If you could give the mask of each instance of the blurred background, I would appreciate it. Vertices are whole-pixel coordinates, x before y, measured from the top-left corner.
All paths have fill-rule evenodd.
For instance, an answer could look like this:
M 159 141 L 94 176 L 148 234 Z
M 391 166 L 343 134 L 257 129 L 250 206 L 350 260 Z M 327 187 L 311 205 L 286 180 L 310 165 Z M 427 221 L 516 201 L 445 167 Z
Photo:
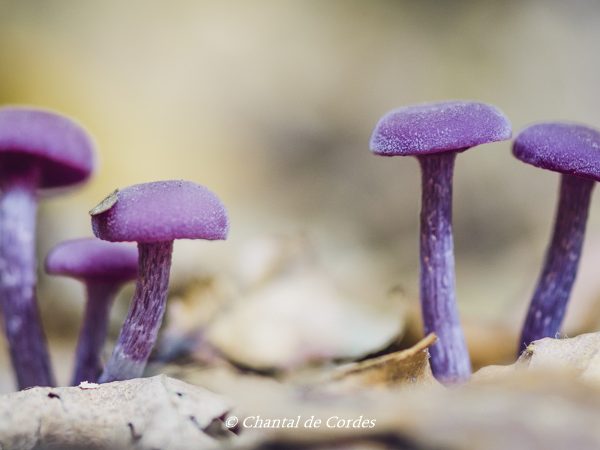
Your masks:
M 600 127 L 600 5 L 593 1 L 316 1 L 263 0 L 259 1 L 0 1 L 0 104 L 29 104 L 53 109 L 75 118 L 94 136 L 99 152 L 99 170 L 91 182 L 74 191 L 44 198 L 39 216 L 40 259 L 60 240 L 91 235 L 88 210 L 115 188 L 158 179 L 188 179 L 206 185 L 224 200 L 231 218 L 231 234 L 228 242 L 178 242 L 175 247 L 172 292 L 185 297 L 186 287 L 200 279 L 224 278 L 243 293 L 243 277 L 275 253 L 299 236 L 312 262 L 354 304 L 389 306 L 389 291 L 397 286 L 410 310 L 418 299 L 418 222 L 420 179 L 418 164 L 413 158 L 378 158 L 367 149 L 371 131 L 381 114 L 401 105 L 449 99 L 474 99 L 495 104 L 510 117 L 515 133 L 531 122 L 569 119 Z M 516 347 L 516 336 L 540 267 L 552 224 L 559 176 L 517 162 L 511 155 L 509 141 L 480 147 L 459 156 L 456 167 L 454 213 L 458 298 L 471 346 L 499 344 L 505 348 L 484 362 L 504 362 Z M 83 304 L 83 289 L 76 281 L 46 277 L 40 264 L 40 304 L 60 375 L 66 379 Z M 600 292 L 600 196 L 593 201 L 581 269 L 565 333 L 576 333 L 597 327 L 594 313 Z M 132 287 L 124 291 L 115 309 L 112 337 L 118 332 Z M 10 385 L 9 373 L 0 376 Z M 5 351 L 0 363 L 7 368 Z M 285 308 L 285 288 L 280 303 Z

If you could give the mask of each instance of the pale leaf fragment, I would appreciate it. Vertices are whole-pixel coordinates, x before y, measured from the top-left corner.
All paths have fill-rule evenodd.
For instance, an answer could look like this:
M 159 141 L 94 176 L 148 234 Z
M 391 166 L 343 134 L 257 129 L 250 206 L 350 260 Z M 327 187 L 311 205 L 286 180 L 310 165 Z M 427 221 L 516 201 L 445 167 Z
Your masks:
M 117 188 L 112 192 L 93 208 L 88 212 L 92 216 L 97 215 L 107 211 L 113 207 L 117 203 L 119 190 Z
M 490 366 L 482 368 L 474 376 L 474 381 L 486 381 L 501 377 L 509 376 L 517 370 L 525 370 L 542 374 L 551 374 L 555 376 L 559 374 L 565 375 L 600 385 L 600 332 L 583 334 L 572 338 L 559 339 L 547 338 L 532 342 L 523 352 L 514 364 L 506 366 Z
M 0 449 L 27 450 L 36 448 L 137 449 L 164 448 L 184 450 L 219 446 L 220 441 L 205 431 L 231 409 L 229 403 L 222 397 L 206 390 L 165 376 L 150 377 L 100 385 L 95 389 L 82 389 L 78 387 L 46 388 L 35 388 L 0 396 Z
M 587 333 L 572 338 L 560 339 L 547 338 L 536 341 L 529 345 L 518 360 L 519 364 L 527 365 L 528 370 L 569 371 L 583 380 L 600 384 L 600 333 Z

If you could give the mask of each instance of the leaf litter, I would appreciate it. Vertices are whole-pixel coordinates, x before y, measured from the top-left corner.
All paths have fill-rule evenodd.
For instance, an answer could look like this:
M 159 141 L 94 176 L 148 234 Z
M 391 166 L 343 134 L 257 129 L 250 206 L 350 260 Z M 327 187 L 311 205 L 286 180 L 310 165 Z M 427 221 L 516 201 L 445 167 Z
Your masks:
M 469 383 L 448 389 L 433 379 L 428 361 L 428 348 L 436 343 L 433 335 L 418 340 L 419 328 L 404 295 L 393 294 L 383 309 L 360 307 L 349 313 L 358 303 L 344 295 L 344 290 L 325 276 L 326 270 L 307 257 L 301 245 L 281 252 L 272 243 L 262 259 L 266 267 L 247 271 L 243 281 L 224 278 L 200 280 L 178 295 L 165 331 L 165 354 L 179 343 L 187 342 L 182 351 L 188 358 L 157 357 L 151 369 L 167 375 L 100 385 L 65 388 L 36 388 L 0 396 L 0 449 L 81 448 L 149 449 L 226 448 L 253 449 L 291 448 L 538 449 L 600 448 L 600 429 L 596 423 L 600 406 L 600 332 L 564 339 L 542 339 L 531 344 L 515 363 L 503 366 L 489 365 L 476 372 Z M 479 341 L 474 348 L 491 362 L 506 359 L 507 348 L 516 346 L 505 329 L 485 330 L 481 326 L 466 334 Z M 249 330 L 272 327 L 266 340 L 281 339 L 281 349 L 270 353 Z M 275 319 L 263 320 L 270 313 L 277 319 L 278 306 L 292 307 L 294 313 L 281 327 Z M 259 420 L 275 422 L 288 418 L 287 427 L 263 427 Z M 316 313 L 325 316 L 320 328 L 310 324 Z M 233 335 L 230 340 L 217 338 L 220 327 Z M 377 327 L 382 327 L 373 339 L 360 342 Z M 507 342 L 498 347 L 490 335 Z M 336 335 L 350 335 L 349 341 L 337 340 Z M 254 325 L 241 331 L 244 320 Z

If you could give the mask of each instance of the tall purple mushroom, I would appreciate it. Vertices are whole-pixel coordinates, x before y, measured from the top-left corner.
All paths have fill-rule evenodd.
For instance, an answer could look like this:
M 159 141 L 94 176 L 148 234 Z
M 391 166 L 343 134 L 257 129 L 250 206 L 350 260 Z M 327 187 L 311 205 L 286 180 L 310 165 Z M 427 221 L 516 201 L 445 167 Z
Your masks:
M 513 154 L 520 160 L 537 167 L 561 173 L 560 191 L 553 234 L 545 257 L 545 261 L 533 295 L 522 331 L 519 347 L 519 352 L 526 348 L 532 341 L 546 337 L 555 337 L 560 329 L 576 276 L 583 243 L 591 195 L 596 181 L 600 181 L 600 131 L 586 126 L 567 123 L 542 123 L 528 127 L 517 136 L 513 146 Z
M 4 319 L 4 326 L 11 358 L 19 389 L 39 385 L 53 385 L 54 381 L 36 299 L 36 269 L 35 248 L 36 218 L 39 189 L 64 187 L 82 182 L 90 176 L 94 167 L 94 149 L 89 137 L 81 127 L 69 119 L 52 112 L 20 107 L 6 107 L 0 109 L 0 304 Z
M 83 321 L 77 346 L 74 372 L 71 385 L 77 385 L 83 381 L 96 382 L 102 370 L 101 355 L 106 338 L 111 305 L 118 291 L 124 283 L 134 280 L 137 276 L 138 254 L 136 247 L 126 243 L 112 243 L 93 238 L 84 238 L 62 242 L 54 247 L 48 255 L 45 262 L 46 271 L 50 274 L 67 276 L 80 280 L 85 284 L 87 299 Z
M 439 339 L 431 349 L 431 367 L 436 378 L 445 383 L 455 383 L 469 379 L 471 372 L 471 365 L 459 319 L 455 297 L 455 280 L 452 226 L 452 183 L 455 154 L 481 144 L 509 139 L 511 135 L 511 127 L 509 121 L 497 108 L 483 103 L 456 101 L 450 101 L 404 107 L 390 112 L 381 118 L 374 130 L 370 142 L 370 148 L 375 154 L 383 156 L 417 156 L 422 172 L 422 193 L 420 245 L 420 291 L 422 314 L 426 333 L 435 332 Z
M 217 240 L 226 239 L 229 226 L 226 210 L 218 198 L 205 187 L 186 181 L 163 181 L 135 185 L 113 193 L 91 211 L 94 234 L 101 239 L 112 241 L 133 241 L 138 243 L 139 257 L 139 274 L 133 299 L 115 348 L 100 378 L 100 382 L 129 379 L 141 376 L 156 340 L 165 310 L 173 245 L 174 239 L 194 239 Z

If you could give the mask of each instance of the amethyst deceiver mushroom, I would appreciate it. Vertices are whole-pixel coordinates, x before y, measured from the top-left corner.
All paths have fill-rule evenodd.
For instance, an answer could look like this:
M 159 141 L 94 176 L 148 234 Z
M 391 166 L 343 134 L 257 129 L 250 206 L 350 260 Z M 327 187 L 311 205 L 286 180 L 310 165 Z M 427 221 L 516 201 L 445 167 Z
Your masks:
M 371 135 L 370 148 L 376 154 L 382 156 L 416 156 L 420 163 L 422 175 L 422 192 L 420 244 L 420 294 L 425 333 L 435 332 L 439 340 L 431 348 L 431 367 L 436 378 L 445 383 L 454 383 L 467 380 L 471 373 L 471 364 L 460 322 L 455 297 L 455 280 L 452 226 L 452 183 L 455 154 L 481 144 L 509 139 L 511 135 L 511 127 L 507 118 L 496 107 L 478 102 L 449 101 L 404 107 L 390 112 L 381 118 Z
M 91 211 L 94 234 L 101 239 L 111 241 L 133 241 L 138 243 L 139 257 L 139 272 L 135 291 L 130 307 L 115 348 L 100 378 L 100 382 L 123 380 L 141 376 L 156 340 L 165 310 L 173 245 L 175 239 L 193 239 L 216 240 L 226 239 L 229 226 L 227 213 L 222 203 L 214 194 L 204 187 L 188 181 L 162 181 L 135 185 L 113 193 Z
M 522 161 L 540 168 L 561 173 L 560 189 L 553 233 L 545 258 L 544 264 L 527 313 L 519 344 L 519 353 L 533 341 L 545 337 L 555 337 L 560 329 L 576 276 L 583 243 L 590 201 L 595 182 L 600 181 L 600 131 L 582 125 L 567 123 L 541 123 L 526 128 L 516 138 L 513 147 L 513 155 Z
M 83 381 L 96 382 L 102 370 L 101 356 L 107 333 L 111 306 L 117 293 L 124 284 L 137 278 L 138 256 L 137 248 L 128 243 L 118 243 L 104 241 L 94 238 L 84 238 L 62 242 L 54 247 L 46 258 L 45 264 L 46 272 L 53 275 L 62 275 L 78 279 L 85 284 L 87 299 L 83 321 L 76 350 L 75 365 L 71 385 L 77 385 Z
M 0 306 L 3 313 L 4 327 L 13 366 L 20 389 L 37 385 L 45 386 L 54 384 L 47 347 L 36 300 L 36 263 L 35 250 L 36 218 L 39 190 L 44 189 L 65 187 L 85 181 L 92 173 L 94 166 L 94 150 L 91 140 L 81 127 L 66 117 L 48 111 L 18 107 L 0 108 Z

